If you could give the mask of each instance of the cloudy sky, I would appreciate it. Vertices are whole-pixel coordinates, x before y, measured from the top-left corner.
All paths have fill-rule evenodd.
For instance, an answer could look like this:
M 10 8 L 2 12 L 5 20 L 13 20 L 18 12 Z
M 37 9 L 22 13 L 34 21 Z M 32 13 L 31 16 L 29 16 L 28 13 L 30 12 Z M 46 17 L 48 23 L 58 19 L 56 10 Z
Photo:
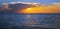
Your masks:
M 15 2 L 19 1 L 26 2 L 38 2 L 43 4 L 47 4 L 52 3 L 60 2 L 60 0 L 0 0 L 0 3 L 9 2 Z
M 31 8 L 27 8 L 27 9 L 22 10 L 20 9 L 20 5 L 19 5 L 19 9 L 18 10 L 16 9 L 16 7 L 18 8 L 17 6 L 16 7 L 14 7 L 14 5 L 12 6 L 11 10 L 12 9 L 11 12 L 17 12 L 17 13 L 27 13 L 28 12 L 28 13 L 60 13 L 60 0 L 0 0 L 0 3 L 4 3 L 4 2 L 19 2 L 20 1 L 20 2 L 38 2 L 41 3 L 42 5 L 44 5 L 44 6 L 41 6 L 40 7 L 38 6 L 38 7 L 34 7 L 33 8 L 31 7 Z M 50 5 L 50 3 L 55 5 Z M 44 5 L 44 4 L 49 4 L 49 5 Z M 15 11 L 12 11 L 13 9 L 15 10 Z M 9 7 L 8 10 L 10 9 Z M 22 4 L 21 6 L 23 6 Z M 21 8 L 23 9 L 22 7 Z M 24 6 L 25 7 L 25 6 Z M 44 7 L 45 6 L 45 7 Z M 15 8 L 15 9 L 14 9 Z M 15 9 L 16 9 L 16 10 Z M 38 9 L 38 10 L 37 10 Z M 17 10 L 17 11 L 16 11 Z M 9 12 L 9 11 L 8 11 Z

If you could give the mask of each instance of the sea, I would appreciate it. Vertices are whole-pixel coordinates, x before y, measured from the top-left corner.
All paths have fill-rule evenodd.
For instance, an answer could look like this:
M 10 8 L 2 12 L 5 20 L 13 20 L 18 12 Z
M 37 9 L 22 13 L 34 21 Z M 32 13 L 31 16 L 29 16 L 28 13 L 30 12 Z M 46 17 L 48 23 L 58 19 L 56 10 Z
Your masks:
M 21 14 L 17 13 L 14 13 L 10 14 L 0 14 L 0 29 L 59 29 L 60 27 L 60 14 Z

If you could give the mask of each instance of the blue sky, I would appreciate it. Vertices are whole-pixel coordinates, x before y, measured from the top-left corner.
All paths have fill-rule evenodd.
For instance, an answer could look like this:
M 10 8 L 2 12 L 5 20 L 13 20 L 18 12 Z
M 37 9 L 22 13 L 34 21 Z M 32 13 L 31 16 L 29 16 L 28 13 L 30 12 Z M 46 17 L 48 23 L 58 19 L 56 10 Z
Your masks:
M 60 2 L 60 0 L 0 0 L 0 3 L 9 2 L 15 2 L 19 1 L 26 2 L 38 2 L 43 4 L 47 4 L 52 3 Z

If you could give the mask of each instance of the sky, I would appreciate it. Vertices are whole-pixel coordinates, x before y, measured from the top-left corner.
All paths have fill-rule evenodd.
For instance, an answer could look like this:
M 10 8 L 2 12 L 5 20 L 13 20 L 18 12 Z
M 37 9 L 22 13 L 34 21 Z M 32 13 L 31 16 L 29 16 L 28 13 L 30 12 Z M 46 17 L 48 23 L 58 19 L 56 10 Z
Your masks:
M 17 1 L 26 2 L 38 2 L 42 4 L 48 4 L 53 3 L 60 2 L 60 0 L 0 0 L 0 3 L 9 2 L 19 2 Z
M 15 5 L 11 5 L 12 8 L 9 7 L 3 7 L 3 8 L 1 8 L 1 10 L 4 9 L 3 11 L 6 11 L 5 9 L 7 9 L 7 10 L 12 10 L 7 12 L 17 12 L 17 13 L 60 13 L 60 0 L 0 0 L 0 3 L 4 3 L 4 2 L 19 2 L 20 1 L 20 2 L 39 2 L 39 3 L 43 3 L 40 6 L 37 7 L 31 7 L 31 8 L 29 8 L 28 7 L 26 8 L 26 6 L 23 4 L 23 5 L 18 4 L 18 6 Z M 50 5 L 50 3 L 54 4 L 54 5 Z M 49 4 L 49 5 L 44 5 L 44 4 Z M 24 9 L 24 6 L 26 9 Z M 20 6 L 22 6 L 21 8 Z M 16 6 L 16 7 L 13 6 Z M 16 8 L 14 9 L 14 8 Z M 17 9 L 15 10 L 15 9 Z M 44 5 L 44 6 L 43 5 Z M 18 6 L 19 6 L 19 7 Z M 23 7 L 23 8 L 22 7 Z M 23 10 L 22 10 L 23 9 Z M 13 11 L 14 10 L 14 11 Z

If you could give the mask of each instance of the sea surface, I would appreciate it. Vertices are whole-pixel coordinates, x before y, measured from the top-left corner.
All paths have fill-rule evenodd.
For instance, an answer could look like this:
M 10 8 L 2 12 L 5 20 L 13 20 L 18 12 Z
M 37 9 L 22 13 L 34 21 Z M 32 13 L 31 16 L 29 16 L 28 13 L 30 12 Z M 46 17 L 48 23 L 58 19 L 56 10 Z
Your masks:
M 0 29 L 33 29 L 46 28 L 60 28 L 60 14 L 0 14 Z

